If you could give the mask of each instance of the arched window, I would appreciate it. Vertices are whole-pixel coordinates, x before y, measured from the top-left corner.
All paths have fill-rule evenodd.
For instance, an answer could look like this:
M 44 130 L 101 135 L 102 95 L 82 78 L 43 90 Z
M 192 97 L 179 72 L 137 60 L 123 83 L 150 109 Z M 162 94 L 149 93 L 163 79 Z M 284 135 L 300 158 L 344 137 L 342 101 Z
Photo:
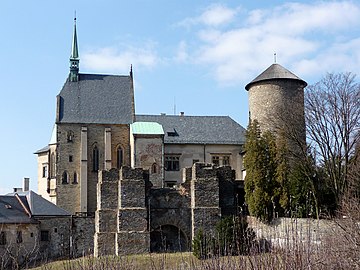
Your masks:
M 68 184 L 69 183 L 69 179 L 67 171 L 64 171 L 62 175 L 62 184 Z
M 71 130 L 67 132 L 67 141 L 69 142 L 73 142 L 74 136 L 73 130 L 72 132 Z
M 74 172 L 73 179 L 73 184 L 77 184 L 78 183 L 78 179 L 77 174 L 78 173 Z
M 93 162 L 93 171 L 96 172 L 99 170 L 99 151 L 96 145 L 95 145 L 93 149 L 93 154 L 92 158 Z
M 123 151 L 121 147 L 119 146 L 118 146 L 116 154 L 117 168 L 120 169 L 122 167 L 123 163 Z
M 154 163 L 153 165 L 152 163 L 151 173 L 155 174 L 158 173 L 158 167 L 156 163 Z

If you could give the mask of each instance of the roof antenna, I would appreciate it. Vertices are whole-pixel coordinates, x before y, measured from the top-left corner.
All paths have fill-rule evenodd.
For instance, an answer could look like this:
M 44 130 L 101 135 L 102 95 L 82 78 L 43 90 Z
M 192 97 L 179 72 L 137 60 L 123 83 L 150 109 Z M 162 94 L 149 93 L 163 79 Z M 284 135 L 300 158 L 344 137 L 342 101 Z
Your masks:
M 277 59 L 276 58 L 276 51 L 274 54 L 274 62 L 275 64 Z

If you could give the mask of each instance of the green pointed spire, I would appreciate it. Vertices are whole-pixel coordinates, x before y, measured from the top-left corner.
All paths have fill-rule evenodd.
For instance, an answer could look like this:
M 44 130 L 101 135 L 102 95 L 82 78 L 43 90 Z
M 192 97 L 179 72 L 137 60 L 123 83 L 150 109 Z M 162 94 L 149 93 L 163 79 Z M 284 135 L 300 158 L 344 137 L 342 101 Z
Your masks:
M 70 72 L 69 77 L 70 81 L 74 82 L 78 81 L 79 77 L 78 75 L 79 71 L 79 57 L 77 40 L 76 23 L 76 15 L 74 18 L 74 30 L 73 34 L 72 47 L 70 59 Z

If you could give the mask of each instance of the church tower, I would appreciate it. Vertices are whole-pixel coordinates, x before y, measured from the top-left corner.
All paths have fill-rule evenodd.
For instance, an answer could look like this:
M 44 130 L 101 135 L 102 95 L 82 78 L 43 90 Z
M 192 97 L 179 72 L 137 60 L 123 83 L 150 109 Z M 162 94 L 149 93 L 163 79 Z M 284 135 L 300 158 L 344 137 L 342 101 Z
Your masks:
M 244 87 L 249 92 L 249 120 L 257 120 L 262 131 L 269 130 L 276 133 L 280 132 L 284 132 L 291 137 L 295 138 L 304 147 L 306 139 L 305 129 L 304 106 L 304 89 L 307 85 L 307 83 L 285 68 L 278 64 L 274 63 L 262 73 Z M 292 141 L 290 145 L 295 143 Z
M 79 57 L 77 40 L 76 23 L 76 16 L 74 19 L 74 29 L 73 33 L 72 46 L 70 60 L 70 71 L 69 78 L 71 82 L 77 82 L 79 78 Z

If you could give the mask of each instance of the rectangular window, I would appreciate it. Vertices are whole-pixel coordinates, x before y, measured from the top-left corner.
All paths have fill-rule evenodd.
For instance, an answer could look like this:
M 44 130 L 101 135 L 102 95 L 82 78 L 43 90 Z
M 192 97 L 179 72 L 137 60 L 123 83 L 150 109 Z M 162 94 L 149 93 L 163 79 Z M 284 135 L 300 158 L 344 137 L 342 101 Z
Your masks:
M 218 156 L 212 156 L 212 162 L 215 166 L 219 166 L 220 164 L 220 157 Z
M 169 156 L 165 156 L 165 170 L 168 171 L 179 171 L 180 167 L 179 162 L 180 156 L 178 155 L 167 155 Z
M 22 235 L 22 231 L 17 231 L 17 235 L 16 240 L 17 243 L 22 243 L 23 242 Z
M 42 170 L 42 176 L 43 178 L 47 178 L 48 176 L 48 165 L 46 164 L 47 165 L 43 165 Z
M 6 232 L 2 231 L 1 233 L 0 231 L 0 245 L 6 245 Z
M 230 155 L 218 154 L 214 155 L 212 155 L 212 163 L 216 166 L 230 166 Z
M 69 162 L 73 162 L 73 156 L 71 155 L 69 155 Z
M 42 230 L 41 233 L 41 235 L 40 240 L 43 241 L 49 241 L 49 231 Z

